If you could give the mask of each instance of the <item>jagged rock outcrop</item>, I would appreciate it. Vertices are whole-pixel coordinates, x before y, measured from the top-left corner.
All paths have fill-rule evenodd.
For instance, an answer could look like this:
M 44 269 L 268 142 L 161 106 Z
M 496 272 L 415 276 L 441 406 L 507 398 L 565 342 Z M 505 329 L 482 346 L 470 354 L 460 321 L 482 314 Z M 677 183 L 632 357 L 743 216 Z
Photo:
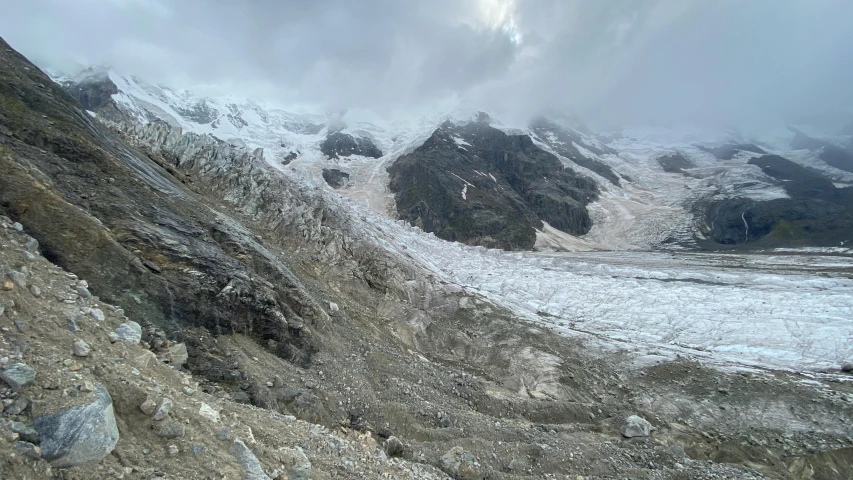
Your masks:
M 600 175 L 616 186 L 620 186 L 620 178 L 609 165 L 585 155 L 579 150 L 578 145 L 598 155 L 617 154 L 615 150 L 605 145 L 585 142 L 582 136 L 577 132 L 565 128 L 554 122 L 541 116 L 530 123 L 530 128 L 539 139 L 550 147 L 559 155 L 568 159 L 578 165 L 588 169 Z
M 321 152 L 331 159 L 337 159 L 341 157 L 348 157 L 353 155 L 357 155 L 374 158 L 378 158 L 383 155 L 382 151 L 368 138 L 364 137 L 358 137 L 344 133 L 340 131 L 335 131 L 328 134 L 324 141 L 320 145 Z
M 680 153 L 673 153 L 675 154 L 665 155 L 658 158 L 658 162 L 665 172 L 670 173 L 678 173 L 685 174 L 684 170 L 692 168 L 696 166 Z
M 347 185 L 350 177 L 349 174 L 338 169 L 325 169 L 325 167 L 322 171 L 322 175 L 327 184 L 328 184 L 334 188 L 341 188 Z
M 112 100 L 112 95 L 118 93 L 118 88 L 105 72 L 96 72 L 92 71 L 91 75 L 84 77 L 80 82 L 67 82 L 66 90 L 87 110 L 93 111 L 109 104 Z
M 488 247 L 508 249 L 531 249 L 535 242 L 535 229 L 541 229 L 544 220 L 554 227 L 573 234 L 585 234 L 593 224 L 584 206 L 597 197 L 598 189 L 594 181 L 563 167 L 558 158 L 536 146 L 528 135 L 509 135 L 491 126 L 485 121 L 475 121 L 464 125 L 444 124 L 420 147 L 413 152 L 398 159 L 388 170 L 399 216 L 414 225 L 443 239 Z

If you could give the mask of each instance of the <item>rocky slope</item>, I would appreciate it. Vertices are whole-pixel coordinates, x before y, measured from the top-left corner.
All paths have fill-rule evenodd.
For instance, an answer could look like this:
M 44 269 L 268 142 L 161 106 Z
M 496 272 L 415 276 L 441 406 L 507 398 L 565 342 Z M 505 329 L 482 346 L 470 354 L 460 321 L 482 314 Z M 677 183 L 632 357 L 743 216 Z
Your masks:
M 561 336 L 447 280 L 393 238 L 405 230 L 399 225 L 371 219 L 354 205 L 281 174 L 260 153 L 159 121 L 95 120 L 80 104 L 6 44 L 0 44 L 0 209 L 0 260 L 4 274 L 0 320 L 4 386 L 4 426 L 11 430 L 0 443 L 6 459 L 0 471 L 14 478 L 45 477 L 60 469 L 64 478 L 142 478 L 164 475 L 176 478 L 305 478 L 305 464 L 312 463 L 311 478 L 621 478 L 848 478 L 852 432 L 839 418 L 851 418 L 850 385 L 841 374 L 810 375 L 768 370 L 721 372 L 688 358 L 637 366 L 618 352 L 602 351 L 578 338 Z M 106 433 L 92 457 L 74 468 L 41 456 L 55 444 L 82 445 L 84 435 L 49 436 L 40 408 L 56 414 L 82 404 L 98 407 Z M 100 387 L 110 395 L 118 437 L 114 445 L 106 398 Z M 21 383 L 19 372 L 27 373 L 31 368 L 37 380 Z M 507 141 L 524 153 L 526 140 Z M 121 339 L 138 331 L 141 343 Z
M 729 199 L 714 203 L 708 209 L 706 216 L 710 224 L 709 237 L 717 243 L 733 245 L 750 243 L 754 245 L 775 246 L 796 244 L 833 246 L 843 245 L 853 237 L 853 187 L 838 188 L 826 177 L 779 156 L 767 155 L 751 159 L 749 163 L 760 167 L 764 173 L 780 183 L 789 198 L 760 201 L 737 199 Z

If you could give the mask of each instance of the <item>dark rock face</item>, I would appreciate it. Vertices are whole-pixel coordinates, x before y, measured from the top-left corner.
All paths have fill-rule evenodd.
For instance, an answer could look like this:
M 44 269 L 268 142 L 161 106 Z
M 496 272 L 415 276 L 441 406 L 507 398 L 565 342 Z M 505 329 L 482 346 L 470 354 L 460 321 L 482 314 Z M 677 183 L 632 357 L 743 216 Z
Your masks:
M 697 145 L 697 148 L 713 155 L 720 160 L 730 160 L 741 151 L 762 154 L 767 154 L 764 150 L 754 144 L 745 143 L 741 144 L 726 144 L 715 147 L 709 147 Z
M 118 93 L 118 87 L 110 80 L 106 74 L 100 74 L 91 76 L 76 84 L 66 84 L 66 90 L 87 110 L 93 111 L 109 104 L 112 100 L 112 95 Z
M 680 153 L 677 153 L 668 155 L 658 158 L 658 162 L 664 170 L 665 172 L 672 173 L 684 173 L 684 169 L 692 168 L 695 166 Z
M 382 152 L 370 139 L 362 137 L 357 137 L 338 131 L 326 135 L 328 136 L 320 146 L 320 150 L 328 157 L 334 159 L 356 155 L 374 158 L 378 158 L 382 156 Z
M 796 134 L 791 143 L 791 147 L 795 149 L 803 149 L 815 151 L 820 150 L 819 158 L 831 166 L 849 172 L 853 172 L 853 151 L 838 146 L 828 142 L 810 137 L 801 131 L 790 127 L 788 129 Z
M 258 218 L 276 212 L 281 216 L 284 186 L 264 174 L 262 160 L 210 137 L 182 136 L 164 124 L 148 124 L 145 131 L 173 141 L 168 152 L 146 152 L 132 147 L 85 112 L 71 96 L 10 47 L 0 41 L 0 143 L 0 212 L 23 224 L 36 237 L 46 258 L 89 279 L 92 292 L 111 302 L 125 305 L 129 316 L 148 319 L 177 336 L 187 326 L 203 327 L 215 335 L 241 332 L 263 341 L 272 339 L 279 343 L 276 355 L 298 364 L 307 363 L 317 347 L 311 333 L 313 323 L 327 318 L 287 266 L 265 249 L 243 225 L 227 214 L 215 212 L 201 202 L 196 183 L 211 179 L 204 192 L 233 191 L 243 210 Z M 213 170 L 217 175 L 203 176 Z
M 299 157 L 300 152 L 296 151 L 292 151 L 285 155 L 281 161 L 282 166 L 283 165 L 287 165 Z
M 340 188 L 346 186 L 349 180 L 349 174 L 340 170 L 336 169 L 322 169 L 322 175 L 324 179 L 328 184 L 334 188 Z
M 397 210 L 401 218 L 443 239 L 494 248 L 512 249 L 531 249 L 535 242 L 535 229 L 541 229 L 543 219 L 554 227 L 573 234 L 585 234 L 593 225 L 585 206 L 598 195 L 597 185 L 591 180 L 563 167 L 558 158 L 536 146 L 528 135 L 510 136 L 482 121 L 459 126 L 446 122 L 420 147 L 410 154 L 399 158 L 389 169 L 391 190 L 395 193 Z
M 620 186 L 620 178 L 610 167 L 601 161 L 584 156 L 576 146 L 577 144 L 598 155 L 615 154 L 616 151 L 605 145 L 592 145 L 584 142 L 582 136 L 577 133 L 564 128 L 553 122 L 544 118 L 540 118 L 532 121 L 530 127 L 539 139 L 550 146 L 554 151 L 578 165 L 588 169 L 602 176 L 616 186 Z
M 706 219 L 710 227 L 710 238 L 717 243 L 735 245 L 758 242 L 762 245 L 836 245 L 840 242 L 853 239 L 853 188 L 836 188 L 831 181 L 784 158 L 772 155 L 751 159 L 750 164 L 757 165 L 768 175 L 779 181 L 791 198 L 760 201 L 745 199 L 728 199 L 711 204 L 706 211 Z

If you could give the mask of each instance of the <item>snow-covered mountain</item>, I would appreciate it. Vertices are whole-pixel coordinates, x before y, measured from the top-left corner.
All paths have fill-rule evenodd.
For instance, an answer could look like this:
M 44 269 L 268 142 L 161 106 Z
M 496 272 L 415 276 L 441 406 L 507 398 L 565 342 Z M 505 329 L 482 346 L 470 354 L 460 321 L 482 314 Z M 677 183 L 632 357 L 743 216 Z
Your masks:
M 844 136 L 820 137 L 814 132 L 784 129 L 752 139 L 732 132 L 701 132 L 658 129 L 637 129 L 598 135 L 572 117 L 554 115 L 525 125 L 504 125 L 496 118 L 488 118 L 489 125 L 511 136 L 529 136 L 536 147 L 557 157 L 564 167 L 595 182 L 598 192 L 585 206 L 593 226 L 584 232 L 557 229 L 546 220 L 535 231 L 537 249 L 577 250 L 693 247 L 707 239 L 737 243 L 737 232 L 712 233 L 716 226 L 708 214 L 709 205 L 737 198 L 749 202 L 764 202 L 789 198 L 782 180 L 774 178 L 749 160 L 768 154 L 778 155 L 827 178 L 839 189 L 853 184 L 853 168 L 843 169 L 849 152 L 837 146 L 850 139 Z M 128 119 L 143 123 L 160 120 L 187 132 L 210 135 L 227 143 L 253 151 L 282 173 L 312 185 L 332 188 L 382 214 L 396 218 L 399 205 L 389 187 L 388 170 L 397 160 L 418 150 L 447 121 L 460 126 L 478 118 L 473 112 L 462 112 L 453 105 L 433 105 L 430 110 L 398 118 L 384 117 L 374 112 L 354 110 L 332 113 L 293 111 L 271 102 L 226 96 L 210 97 L 156 85 L 106 69 L 93 68 L 77 74 L 56 77 L 57 81 L 69 88 L 93 114 L 109 121 Z M 478 196 L 462 193 L 490 173 L 460 163 L 452 169 L 458 186 L 449 185 L 440 195 L 457 197 L 471 205 Z M 738 206 L 748 230 L 752 206 Z M 463 153 L 466 147 L 461 143 L 452 147 Z M 827 156 L 827 148 L 836 148 L 835 156 Z M 445 238 L 457 239 L 456 232 Z M 747 231 L 743 241 L 751 240 Z

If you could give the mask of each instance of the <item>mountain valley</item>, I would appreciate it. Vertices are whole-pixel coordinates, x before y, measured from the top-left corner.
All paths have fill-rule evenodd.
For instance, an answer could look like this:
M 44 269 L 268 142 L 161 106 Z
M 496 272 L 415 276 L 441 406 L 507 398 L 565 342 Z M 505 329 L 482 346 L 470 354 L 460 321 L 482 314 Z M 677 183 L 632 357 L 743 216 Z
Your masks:
M 202 97 L 96 67 L 73 75 L 47 74 L 0 40 L 0 321 L 1 473 L 12 478 L 207 478 L 282 479 L 387 478 L 522 479 L 850 478 L 853 473 L 853 251 L 851 245 L 852 154 L 849 132 L 818 133 L 800 124 L 765 138 L 652 129 L 597 133 L 573 118 L 558 115 L 511 127 L 486 113 L 444 109 L 399 119 L 354 110 L 327 115 L 300 113 L 256 100 Z

